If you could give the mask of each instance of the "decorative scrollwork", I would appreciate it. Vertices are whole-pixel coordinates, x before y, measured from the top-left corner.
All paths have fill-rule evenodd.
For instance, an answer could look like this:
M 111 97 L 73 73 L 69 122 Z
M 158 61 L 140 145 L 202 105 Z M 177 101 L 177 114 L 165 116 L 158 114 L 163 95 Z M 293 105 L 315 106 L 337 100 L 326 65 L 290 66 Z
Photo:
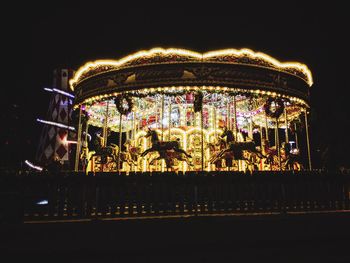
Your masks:
M 125 73 L 120 73 L 116 74 L 113 78 L 113 80 L 117 85 L 121 85 L 122 84 L 126 81 L 129 76 L 133 74 L 132 72 L 129 72 Z

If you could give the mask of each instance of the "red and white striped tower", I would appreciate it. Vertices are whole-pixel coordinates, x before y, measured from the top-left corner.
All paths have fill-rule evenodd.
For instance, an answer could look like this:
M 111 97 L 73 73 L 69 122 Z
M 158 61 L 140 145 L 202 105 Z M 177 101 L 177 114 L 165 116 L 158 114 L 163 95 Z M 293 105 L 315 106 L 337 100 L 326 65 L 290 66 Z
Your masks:
M 74 93 L 70 90 L 69 81 L 73 76 L 74 71 L 70 69 L 56 69 L 53 73 L 53 84 L 52 88 L 45 88 L 45 90 L 50 91 L 52 94 L 47 114 L 46 121 L 65 125 L 72 126 L 72 112 L 73 98 L 70 94 Z M 43 164 L 48 164 L 56 157 L 60 160 L 68 163 L 70 159 L 70 150 L 71 150 L 67 141 L 75 138 L 76 136 L 75 132 L 71 131 L 66 128 L 61 128 L 54 125 L 44 124 L 36 157 L 37 161 Z

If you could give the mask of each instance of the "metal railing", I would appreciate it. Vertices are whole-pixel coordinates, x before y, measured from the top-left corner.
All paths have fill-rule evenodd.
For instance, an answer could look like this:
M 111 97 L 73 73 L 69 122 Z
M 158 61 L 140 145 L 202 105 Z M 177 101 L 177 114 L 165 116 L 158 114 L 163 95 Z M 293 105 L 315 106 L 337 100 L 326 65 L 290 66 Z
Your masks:
M 344 211 L 350 209 L 350 175 L 346 174 L 311 171 L 301 172 L 255 172 L 251 173 L 235 172 L 189 172 L 185 174 L 168 172 L 138 173 L 125 174 L 105 173 L 99 173 L 86 175 L 82 173 L 66 172 L 55 174 L 44 173 L 0 176 L 1 209 L 0 220 L 5 221 L 55 220 L 70 219 L 91 219 L 141 217 L 186 216 L 223 214 L 274 213 L 283 213 L 323 211 Z

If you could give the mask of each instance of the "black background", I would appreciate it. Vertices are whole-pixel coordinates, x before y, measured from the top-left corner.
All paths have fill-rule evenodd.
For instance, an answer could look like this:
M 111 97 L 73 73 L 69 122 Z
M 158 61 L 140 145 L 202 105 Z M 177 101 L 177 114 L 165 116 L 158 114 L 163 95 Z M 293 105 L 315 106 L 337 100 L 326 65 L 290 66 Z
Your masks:
M 126 2 L 110 2 L 96 1 L 92 4 L 86 1 L 51 1 L 47 3 L 14 4 L 9 8 L 2 8 L 2 41 L 5 70 L 2 75 L 1 101 L 4 106 L 0 112 L 1 116 L 0 152 L 1 166 L 17 166 L 25 159 L 33 160 L 39 139 L 42 126 L 35 121 L 37 117 L 45 118 L 51 94 L 43 92 L 43 88 L 52 85 L 52 73 L 55 68 L 70 68 L 77 69 L 87 61 L 106 58 L 117 59 L 141 49 L 148 49 L 159 46 L 164 48 L 173 47 L 189 49 L 200 52 L 225 48 L 248 48 L 266 53 L 282 61 L 295 61 L 306 63 L 313 73 L 314 84 L 311 90 L 311 140 L 314 156 L 328 144 L 332 146 L 332 151 L 338 164 L 350 165 L 348 156 L 349 100 L 346 94 L 349 87 L 347 79 L 348 59 L 348 52 L 347 38 L 349 33 L 347 8 L 339 1 L 312 3 L 290 1 L 268 2 L 262 0 L 259 4 L 252 2 L 231 2 L 227 4 L 216 1 L 211 3 L 171 2 L 165 1 L 161 4 Z

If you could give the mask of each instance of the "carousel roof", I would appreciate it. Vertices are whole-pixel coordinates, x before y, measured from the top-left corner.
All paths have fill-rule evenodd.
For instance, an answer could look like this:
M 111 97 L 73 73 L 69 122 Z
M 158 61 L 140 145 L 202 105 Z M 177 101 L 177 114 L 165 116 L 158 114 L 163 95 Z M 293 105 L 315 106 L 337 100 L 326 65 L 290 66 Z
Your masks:
M 79 105 L 109 98 L 121 93 L 131 93 L 132 97 L 137 93 L 155 94 L 169 90 L 176 92 L 203 90 L 211 92 L 223 92 L 232 94 L 243 93 L 255 93 L 270 96 L 281 96 L 308 105 L 309 95 L 309 88 L 313 82 L 311 73 L 306 65 L 295 62 L 281 62 L 265 54 L 247 49 L 238 50 L 234 49 L 211 51 L 203 54 L 183 49 L 169 49 L 155 48 L 147 51 L 141 51 L 118 60 L 100 60 L 88 63 L 81 67 L 70 82 L 71 86 L 75 93 L 75 104 Z
M 70 83 L 73 90 L 80 82 L 91 77 L 104 73 L 132 67 L 151 65 L 153 65 L 187 63 L 205 63 L 243 65 L 270 69 L 281 72 L 287 73 L 300 78 L 306 82 L 310 87 L 313 83 L 313 81 L 311 72 L 306 65 L 296 62 L 281 62 L 274 58 L 266 54 L 259 52 L 255 52 L 249 49 L 229 49 L 206 52 L 207 53 L 200 53 L 188 50 L 171 48 L 170 49 L 155 48 L 145 51 L 140 51 L 117 60 L 99 60 L 87 63 L 78 69 Z

